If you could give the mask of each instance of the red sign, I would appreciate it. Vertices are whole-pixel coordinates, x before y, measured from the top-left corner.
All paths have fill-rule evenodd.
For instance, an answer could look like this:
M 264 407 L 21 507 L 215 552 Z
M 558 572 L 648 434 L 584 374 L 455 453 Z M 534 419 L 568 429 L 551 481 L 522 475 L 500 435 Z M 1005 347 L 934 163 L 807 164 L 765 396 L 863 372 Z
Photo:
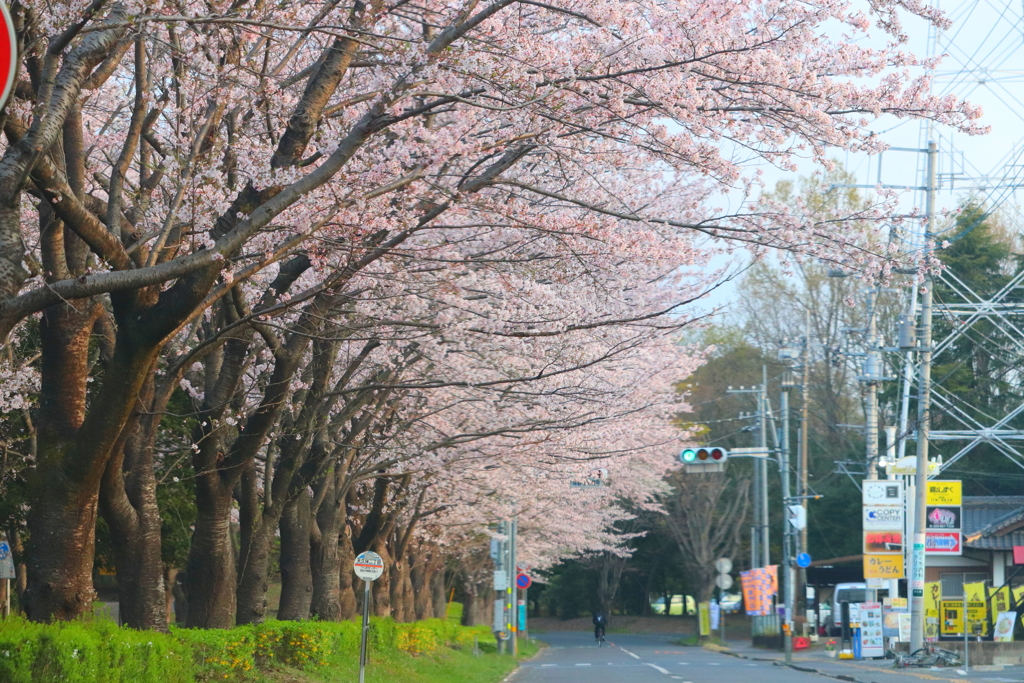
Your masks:
M 902 551 L 902 532 L 898 531 L 864 531 L 864 553 L 898 553 Z
M 1015 565 L 1024 565 L 1024 546 L 1013 546 L 1013 556 Z
M 0 42 L 0 108 L 6 103 L 13 88 L 17 63 L 17 44 L 12 19 L 5 4 L 0 1 Z
M 519 573 L 516 578 L 516 585 L 521 589 L 528 589 L 532 584 L 532 578 L 524 573 Z
M 961 535 L 960 531 L 928 531 L 926 534 L 926 552 L 930 554 L 939 554 L 962 555 L 961 540 Z

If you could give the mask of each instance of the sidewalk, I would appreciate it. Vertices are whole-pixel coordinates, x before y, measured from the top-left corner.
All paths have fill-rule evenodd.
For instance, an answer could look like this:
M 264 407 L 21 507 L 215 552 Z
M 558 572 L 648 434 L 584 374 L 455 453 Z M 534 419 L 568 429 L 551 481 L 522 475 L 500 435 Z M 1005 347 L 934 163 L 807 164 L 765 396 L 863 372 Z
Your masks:
M 793 652 L 792 667 L 798 670 L 812 672 L 851 683 L 911 683 L 922 680 L 947 682 L 984 681 L 1003 683 L 1015 683 L 1024 682 L 1024 666 L 989 667 L 971 668 L 964 674 L 958 673 L 963 669 L 949 668 L 919 669 L 895 669 L 890 659 L 840 660 L 828 657 L 820 648 Z M 728 649 L 722 648 L 723 654 L 759 661 L 773 661 L 784 667 L 784 654 L 778 651 L 755 648 L 744 641 L 729 641 Z

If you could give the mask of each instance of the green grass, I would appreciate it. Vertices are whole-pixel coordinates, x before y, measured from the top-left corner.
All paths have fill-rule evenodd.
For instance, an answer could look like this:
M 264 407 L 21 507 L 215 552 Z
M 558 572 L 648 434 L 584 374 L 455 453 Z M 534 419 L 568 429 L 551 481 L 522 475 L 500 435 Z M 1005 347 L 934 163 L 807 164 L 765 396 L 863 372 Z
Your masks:
M 494 644 L 484 645 L 480 657 L 473 655 L 471 648 L 460 650 L 450 650 L 439 656 L 413 656 L 398 652 L 371 659 L 366 671 L 366 683 L 498 683 L 517 666 L 517 661 L 508 655 L 499 655 L 494 652 Z M 335 657 L 328 666 L 313 672 L 305 672 L 284 668 L 268 672 L 262 672 L 263 681 L 277 683 L 335 683 L 339 681 L 355 681 L 358 677 L 358 657 Z M 520 641 L 520 660 L 528 659 L 537 653 L 539 646 L 535 641 Z

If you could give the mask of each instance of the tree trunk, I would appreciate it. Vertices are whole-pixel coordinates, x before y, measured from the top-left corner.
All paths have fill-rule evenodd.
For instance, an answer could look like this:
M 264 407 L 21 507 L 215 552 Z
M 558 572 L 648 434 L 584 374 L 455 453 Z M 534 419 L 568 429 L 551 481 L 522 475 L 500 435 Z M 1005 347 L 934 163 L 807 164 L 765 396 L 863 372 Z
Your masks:
M 123 526 L 111 524 L 111 540 L 113 545 L 119 593 L 120 620 L 123 625 L 144 630 L 167 630 L 167 614 L 166 595 L 161 550 L 161 526 L 155 498 L 155 480 L 147 496 L 152 496 L 137 509 L 137 519 L 126 534 L 114 530 Z M 112 515 L 104 514 L 109 524 Z
M 212 460 L 219 462 L 223 456 L 220 441 L 214 433 L 204 438 L 199 440 L 200 450 L 194 459 L 196 468 L 196 494 L 197 512 L 186 571 L 185 586 L 189 606 L 186 625 L 190 628 L 232 628 L 235 624 L 236 600 L 236 571 L 235 554 L 231 537 L 230 518 L 232 503 L 232 489 L 219 469 L 205 469 L 202 456 L 213 456 Z
M 70 503 L 77 492 L 74 487 L 68 486 L 54 492 L 48 505 L 39 500 L 32 505 L 28 524 L 33 542 L 28 565 L 29 585 L 25 594 L 26 614 L 35 621 L 70 620 L 85 614 L 90 610 L 96 594 L 93 586 L 92 573 L 95 539 L 94 535 L 97 510 L 97 496 L 85 491 L 80 506 Z
M 25 612 L 24 594 L 27 586 L 27 572 L 25 562 L 25 552 L 22 538 L 22 534 L 18 527 L 12 527 L 7 529 L 7 535 L 12 553 L 12 557 L 15 567 L 16 578 L 14 584 L 18 598 L 18 604 L 22 612 Z
M 392 611 L 392 617 L 396 622 L 403 623 L 413 620 L 406 612 L 406 590 L 408 579 L 408 564 L 405 558 L 400 558 L 392 564 L 390 582 L 390 600 Z
M 262 622 L 265 618 L 267 605 L 267 595 L 273 539 L 273 534 L 279 520 L 275 519 L 271 523 L 260 497 L 254 462 L 250 461 L 245 464 L 240 484 L 242 493 L 239 506 L 240 548 L 238 563 L 238 583 L 236 589 L 237 610 L 236 625 Z M 270 497 L 270 485 L 266 484 L 262 495 Z
M 434 618 L 443 619 L 447 619 L 447 608 L 448 598 L 446 590 L 445 577 L 445 573 L 441 559 L 439 557 L 439 563 L 440 567 L 431 578 L 430 585 L 431 598 Z
M 323 485 L 329 487 L 313 521 L 317 532 L 312 534 L 310 551 L 312 580 L 311 616 L 326 621 L 339 621 L 342 617 L 341 594 L 341 573 L 339 539 L 343 516 L 342 501 L 338 501 L 333 476 L 328 475 Z M 347 591 L 351 596 L 351 588 Z
M 402 596 L 403 604 L 402 606 L 404 618 L 407 622 L 412 622 L 417 620 L 415 609 L 415 593 L 411 578 L 411 571 L 408 567 L 409 560 L 406 560 L 407 568 L 403 576 L 403 583 Z
M 311 566 L 310 523 L 311 523 L 310 496 L 305 489 L 285 504 L 280 524 L 281 544 L 281 554 L 280 558 L 282 585 L 278 619 L 299 621 L 309 619 L 313 587 Z
M 100 491 L 100 509 L 110 529 L 119 591 L 120 623 L 133 628 L 167 630 L 166 596 L 161 547 L 161 520 L 156 497 L 156 479 L 153 460 L 153 445 L 157 421 L 151 414 L 140 416 L 153 402 L 153 374 L 147 370 L 147 379 L 140 394 L 136 413 L 123 428 L 127 437 L 107 463 Z
M 174 605 L 174 589 L 180 569 L 174 567 L 166 567 L 164 575 L 165 596 L 166 622 L 169 625 L 175 622 L 176 617 Z
M 384 542 L 380 541 L 374 549 L 383 559 L 384 571 L 380 578 L 373 582 L 371 588 L 373 613 L 379 617 L 392 617 L 392 608 L 390 595 L 392 576 L 392 563 Z
M 53 417 L 40 420 L 38 461 L 30 487 L 31 508 L 28 518 L 28 528 L 32 543 L 28 565 L 28 587 L 26 591 L 26 610 L 31 620 L 42 621 L 73 619 L 90 611 L 95 595 L 92 579 L 96 521 L 100 483 L 108 458 L 130 414 L 155 354 L 156 345 L 147 344 L 145 350 L 139 350 L 122 334 L 95 402 L 105 409 L 91 411 L 76 431 L 75 426 L 83 409 L 69 387 L 43 389 L 52 396 L 41 401 L 41 415 Z M 65 351 L 75 357 L 65 358 L 43 374 L 66 372 L 68 386 L 86 378 L 76 372 L 79 362 L 85 363 L 92 320 L 82 327 L 85 340 L 74 334 Z M 57 344 L 67 340 L 67 335 L 55 333 L 47 344 Z M 50 359 L 60 354 L 50 348 Z M 47 409 L 42 406 L 47 400 L 52 404 Z
M 356 592 L 362 587 L 356 585 L 353 569 L 355 558 L 352 542 L 351 527 L 343 523 L 342 532 L 339 536 L 338 552 L 339 568 L 339 594 L 340 620 L 349 620 L 358 614 Z
M 412 611 L 416 621 L 432 618 L 433 614 L 430 585 L 434 574 L 437 570 L 435 558 L 437 553 L 435 548 L 434 552 L 427 553 L 421 548 L 414 561 L 411 560 L 410 576 L 413 599 Z
M 461 620 L 461 625 L 466 626 L 476 626 L 478 622 L 479 602 L 480 598 L 476 593 L 475 587 L 472 583 L 467 581 L 462 594 L 462 600 L 463 608 Z

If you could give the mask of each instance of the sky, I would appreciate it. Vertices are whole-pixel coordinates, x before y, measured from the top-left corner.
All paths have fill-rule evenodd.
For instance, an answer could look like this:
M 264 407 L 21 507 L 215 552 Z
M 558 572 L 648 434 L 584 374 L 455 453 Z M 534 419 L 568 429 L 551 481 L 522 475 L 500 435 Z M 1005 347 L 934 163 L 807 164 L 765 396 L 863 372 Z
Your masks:
M 1024 226 L 1024 215 L 1018 205 L 1019 188 L 1024 185 L 1024 2 L 997 0 L 936 0 L 936 4 L 953 23 L 946 31 L 935 31 L 923 20 L 907 17 L 904 27 L 909 39 L 907 50 L 921 56 L 944 55 L 934 74 L 933 94 L 953 94 L 983 108 L 982 124 L 992 127 L 986 136 L 972 136 L 913 120 L 880 119 L 871 128 L 893 147 L 924 149 L 931 138 L 938 144 L 939 189 L 936 203 L 940 211 L 954 209 L 966 196 L 979 196 L 990 209 L 997 206 Z M 873 187 L 877 184 L 924 186 L 926 154 L 891 150 L 879 156 L 850 154 L 837 150 L 834 158 L 856 175 L 857 183 Z M 726 306 L 737 297 L 734 281 L 719 288 L 704 301 L 705 307 Z M 768 188 L 778 181 L 812 173 L 813 167 L 809 162 L 795 175 L 767 167 L 763 168 Z M 924 208 L 924 192 L 904 191 L 902 209 Z

